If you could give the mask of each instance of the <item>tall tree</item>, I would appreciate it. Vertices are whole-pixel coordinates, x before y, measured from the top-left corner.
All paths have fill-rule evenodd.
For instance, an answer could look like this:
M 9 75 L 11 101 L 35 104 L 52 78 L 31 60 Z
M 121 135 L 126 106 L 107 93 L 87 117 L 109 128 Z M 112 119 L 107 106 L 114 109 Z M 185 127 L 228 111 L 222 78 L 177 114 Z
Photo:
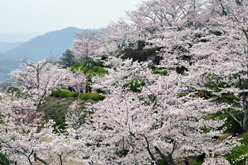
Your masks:
M 60 57 L 61 61 L 60 59 L 60 64 L 65 68 L 73 66 L 76 62 L 75 56 L 74 56 L 72 51 L 68 49 L 67 49 L 65 53 L 64 52 L 61 58 Z

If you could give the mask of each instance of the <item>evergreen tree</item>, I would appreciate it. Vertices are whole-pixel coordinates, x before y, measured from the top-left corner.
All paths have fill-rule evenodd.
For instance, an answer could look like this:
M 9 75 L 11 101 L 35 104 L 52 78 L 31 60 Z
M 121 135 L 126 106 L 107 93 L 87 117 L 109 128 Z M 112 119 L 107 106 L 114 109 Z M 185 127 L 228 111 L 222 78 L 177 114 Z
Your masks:
M 59 59 L 61 59 L 60 64 L 65 68 L 69 67 L 75 64 L 76 62 L 76 60 L 74 56 L 72 51 L 68 49 L 63 54 L 63 56 Z

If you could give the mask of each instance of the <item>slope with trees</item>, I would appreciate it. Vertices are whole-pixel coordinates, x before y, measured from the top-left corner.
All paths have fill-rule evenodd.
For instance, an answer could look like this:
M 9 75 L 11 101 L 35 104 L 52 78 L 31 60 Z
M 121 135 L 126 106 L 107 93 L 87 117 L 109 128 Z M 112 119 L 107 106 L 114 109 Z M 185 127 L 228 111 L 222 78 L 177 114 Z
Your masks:
M 80 163 L 97 164 L 155 164 L 159 165 L 192 164 L 231 164 L 247 162 L 246 142 L 247 130 L 247 53 L 248 47 L 247 30 L 247 1 L 215 0 L 196 1 L 192 0 L 148 0 L 139 5 L 136 10 L 129 12 L 127 18 L 113 23 L 99 31 L 91 31 L 87 33 L 79 34 L 72 51 L 76 58 L 84 61 L 76 64 L 70 68 L 74 73 L 51 64 L 47 69 L 46 63 L 28 64 L 25 71 L 12 73 L 20 86 L 26 86 L 24 93 L 27 92 L 27 96 L 18 97 L 8 101 L 4 99 L 1 102 L 1 133 L 7 132 L 4 137 L 0 137 L 2 147 L 1 152 L 12 154 L 8 159 L 23 164 L 32 164 L 36 161 L 46 164 L 47 157 L 51 155 L 62 164 L 66 161 L 72 160 Z M 33 111 L 43 103 L 50 92 L 61 84 L 80 83 L 86 78 L 91 81 L 91 87 L 104 94 L 104 99 L 98 102 L 92 101 L 86 101 L 84 105 L 84 112 L 77 101 L 72 102 L 65 116 L 66 129 L 53 131 L 51 126 L 52 122 L 41 121 L 42 114 L 33 118 L 26 118 L 27 111 Z M 84 69 L 93 69 L 94 61 L 99 59 L 103 61 L 104 74 L 90 74 Z M 136 57 L 140 52 L 154 50 L 148 59 L 142 60 Z M 230 120 L 238 125 L 240 131 L 227 133 Z M 45 78 L 39 77 L 42 67 L 46 68 L 44 74 Z M 21 154 L 22 159 L 17 160 L 15 151 Z M 154 56 L 161 57 L 158 61 L 154 62 Z M 45 133 L 48 139 L 40 138 Z M 68 75 L 69 81 L 62 80 Z M 239 139 L 242 135 L 243 139 L 239 143 Z

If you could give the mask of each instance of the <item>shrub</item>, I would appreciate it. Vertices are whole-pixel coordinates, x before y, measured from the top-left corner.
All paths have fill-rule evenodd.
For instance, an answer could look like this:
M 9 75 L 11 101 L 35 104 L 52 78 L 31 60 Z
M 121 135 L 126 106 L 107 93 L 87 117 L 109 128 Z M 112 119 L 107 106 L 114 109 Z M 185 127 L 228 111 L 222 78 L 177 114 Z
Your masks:
M 159 75 L 167 76 L 168 74 L 169 73 L 165 70 L 161 71 L 162 70 L 153 69 L 152 72 L 154 74 L 161 74 Z
M 98 73 L 103 74 L 107 73 L 107 72 L 104 68 L 100 67 L 99 67 L 97 71 Z
M 163 71 L 159 74 L 166 76 L 167 75 L 167 71 L 165 70 Z
M 8 159 L 5 154 L 1 153 L 0 154 L 0 164 L 3 165 L 10 165 L 10 161 Z
M 81 94 L 80 97 L 82 100 L 89 100 L 89 94 L 91 93 L 83 93 L 85 94 Z
M 92 77 L 97 75 L 96 72 L 95 72 L 92 70 L 88 70 L 86 74 L 87 74 L 87 79 L 90 80 L 91 80 Z
M 65 120 L 65 116 L 67 112 L 69 106 L 73 101 L 73 99 L 71 98 L 64 98 L 60 99 L 52 98 L 50 97 L 42 106 L 43 109 L 44 107 L 45 119 L 47 120 L 51 119 L 55 121 L 57 123 L 52 126 L 55 128 L 55 131 L 60 130 L 64 130 L 66 127 Z
M 61 90 L 59 93 L 59 90 L 53 90 L 51 96 L 65 98 L 74 97 L 74 98 L 78 96 L 78 93 L 77 92 L 73 92 L 65 91 Z
M 145 82 L 142 80 L 135 78 L 134 79 L 133 78 L 129 84 L 128 82 L 128 85 L 130 89 L 131 90 L 135 92 L 137 92 L 141 90 L 139 89 L 140 87 L 145 85 Z
M 80 70 L 85 73 L 90 69 L 86 66 L 83 67 L 81 67 Z
M 128 154 L 129 150 L 127 149 L 121 149 L 123 150 L 116 151 L 115 154 L 119 157 L 124 157 Z
M 68 98 L 68 93 L 70 92 L 64 91 L 60 91 L 60 97 L 64 98 Z
M 73 97 L 74 98 L 78 96 L 78 93 L 76 92 L 67 92 L 67 97 Z
M 221 129 L 225 127 L 226 127 L 226 128 L 225 132 L 227 133 L 231 133 L 233 134 L 242 132 L 242 129 L 239 125 L 230 115 L 225 113 L 224 114 L 221 112 L 217 112 L 219 113 L 213 114 L 211 118 L 213 119 L 217 118 L 221 120 L 227 119 L 226 120 L 226 121 L 224 125 L 219 129 Z M 236 117 L 243 117 L 243 115 L 240 111 L 229 109 L 228 108 L 229 112 L 230 112 Z
M 99 66 L 94 66 L 93 69 L 93 71 L 97 72 L 99 68 Z
M 95 66 L 103 67 L 103 62 L 101 60 L 97 60 L 93 62 Z
M 52 90 L 51 95 L 51 96 L 58 97 L 59 97 L 59 91 L 57 90 Z
M 85 62 L 79 62 L 75 63 L 71 68 L 71 71 L 77 70 L 81 67 L 86 66 Z
M 230 163 L 234 165 L 239 164 L 241 165 L 246 164 L 246 160 L 248 159 L 248 132 L 246 132 L 242 137 L 242 139 L 240 141 L 242 145 L 240 146 L 238 146 L 232 149 L 230 153 L 225 155 L 225 157 Z
M 4 121 L 2 120 L 4 117 L 5 116 L 0 113 L 0 124 L 4 124 Z
M 80 97 L 82 100 L 92 100 L 97 101 L 105 99 L 103 98 L 105 97 L 97 93 L 83 93 L 85 94 L 81 94 Z

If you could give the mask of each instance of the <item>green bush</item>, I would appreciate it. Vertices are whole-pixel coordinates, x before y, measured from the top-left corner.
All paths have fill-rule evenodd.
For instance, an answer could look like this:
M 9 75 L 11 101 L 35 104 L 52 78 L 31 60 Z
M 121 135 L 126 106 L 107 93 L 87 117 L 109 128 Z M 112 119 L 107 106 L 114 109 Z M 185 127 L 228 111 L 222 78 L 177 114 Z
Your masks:
M 1 153 L 0 154 L 0 164 L 3 165 L 10 165 L 10 161 L 8 159 L 5 154 Z
M 86 74 L 87 74 L 87 79 L 90 80 L 91 80 L 92 77 L 97 75 L 96 71 L 95 73 L 94 70 L 88 70 Z
M 246 156 L 242 159 L 240 159 L 241 157 L 243 155 L 248 154 L 248 140 L 247 142 L 248 135 L 248 131 L 247 133 L 243 135 L 243 139 L 240 141 L 242 145 L 240 146 L 238 146 L 232 149 L 230 153 L 225 155 L 225 157 L 231 164 L 236 165 L 241 165 L 245 164 L 247 159 L 248 159 L 248 156 Z M 238 161 L 239 158 L 240 160 Z
M 67 112 L 69 106 L 73 101 L 73 99 L 71 98 L 65 98 L 59 99 L 49 97 L 45 104 L 43 104 L 41 108 L 44 109 L 45 117 L 46 120 L 52 119 L 53 120 L 57 123 L 52 126 L 55 128 L 55 131 L 59 130 L 63 130 L 66 129 L 65 118 L 65 116 Z
M 93 62 L 95 66 L 103 67 L 103 62 L 101 60 L 97 60 Z
M 93 69 L 93 71 L 97 72 L 99 68 L 99 66 L 94 66 Z
M 4 121 L 2 120 L 4 117 L 5 116 L 0 113 L 0 124 L 4 124 Z
M 83 100 L 92 100 L 97 101 L 105 99 L 103 98 L 105 97 L 97 93 L 83 93 L 85 94 L 81 94 L 79 97 Z
M 130 89 L 131 90 L 135 92 L 139 92 L 141 90 L 139 89 L 140 87 L 145 85 L 145 82 L 142 80 L 135 78 L 133 78 L 129 84 L 128 82 L 128 85 Z
M 165 70 L 163 71 L 159 74 L 166 76 L 167 75 L 167 71 Z
M 77 70 L 81 67 L 82 67 L 86 66 L 85 62 L 79 62 L 75 63 L 71 68 L 71 71 Z
M 51 96 L 58 97 L 59 97 L 59 91 L 57 90 L 52 90 L 51 95 Z
M 242 140 L 240 140 L 241 143 L 247 145 L 248 145 L 248 132 L 244 134 L 242 138 Z
M 100 67 L 99 67 L 97 71 L 98 73 L 103 74 L 107 73 L 107 72 L 104 68 Z
M 78 96 L 78 93 L 77 92 L 73 92 L 65 91 L 61 90 L 59 93 L 59 90 L 53 90 L 51 96 L 65 98 L 74 97 L 74 98 Z
M 108 72 L 103 68 L 103 62 L 99 60 L 95 61 L 90 61 L 89 65 L 88 65 L 84 62 L 78 62 L 71 67 L 71 71 L 72 71 L 76 70 L 81 69 L 79 70 L 87 75 L 87 79 L 89 80 L 94 76 L 98 75 L 102 75 Z
M 89 68 L 86 66 L 84 66 L 79 69 L 84 73 L 88 72 Z
M 169 75 L 168 74 L 167 70 L 163 70 L 163 71 L 155 69 L 153 69 L 152 72 L 154 74 L 159 74 L 165 76 Z
M 238 123 L 228 114 L 220 112 L 219 112 L 215 114 L 213 114 L 211 118 L 214 119 L 218 118 L 218 119 L 222 120 L 226 119 L 226 121 L 224 125 L 219 129 L 221 129 L 225 127 L 226 127 L 226 128 L 225 132 L 228 133 L 237 134 L 235 133 L 239 133 L 243 130 L 242 129 Z M 227 110 L 235 116 L 235 117 L 240 118 L 238 117 L 243 117 L 243 116 L 242 112 L 235 110 L 229 109 Z
M 129 150 L 127 149 L 121 149 L 123 150 L 116 151 L 116 153 L 115 154 L 119 157 L 124 157 L 128 154 Z
M 67 92 L 67 97 L 73 97 L 74 98 L 78 96 L 78 93 L 76 92 Z

